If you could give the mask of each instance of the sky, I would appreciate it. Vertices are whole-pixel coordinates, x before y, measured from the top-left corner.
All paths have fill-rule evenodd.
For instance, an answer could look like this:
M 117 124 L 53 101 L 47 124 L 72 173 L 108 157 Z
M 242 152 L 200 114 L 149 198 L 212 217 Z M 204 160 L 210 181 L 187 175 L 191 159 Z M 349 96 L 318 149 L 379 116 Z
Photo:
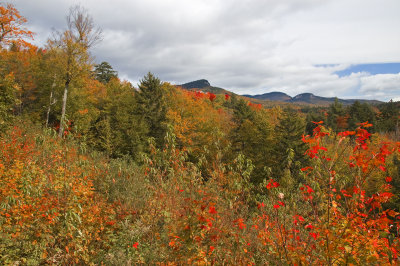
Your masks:
M 284 92 L 292 96 L 307 92 L 327 97 L 391 100 L 400 101 L 400 0 L 394 0 L 115 0 L 12 0 L 13 4 L 28 21 L 26 27 L 36 33 L 34 43 L 43 47 L 54 30 L 63 31 L 66 27 L 66 17 L 70 7 L 78 4 L 86 8 L 97 26 L 103 30 L 103 40 L 90 51 L 97 63 L 108 61 L 122 78 L 132 82 L 136 86 L 147 72 L 151 71 L 163 81 L 179 84 L 205 78 L 214 86 L 221 87 L 239 94 L 259 94 L 275 91 Z

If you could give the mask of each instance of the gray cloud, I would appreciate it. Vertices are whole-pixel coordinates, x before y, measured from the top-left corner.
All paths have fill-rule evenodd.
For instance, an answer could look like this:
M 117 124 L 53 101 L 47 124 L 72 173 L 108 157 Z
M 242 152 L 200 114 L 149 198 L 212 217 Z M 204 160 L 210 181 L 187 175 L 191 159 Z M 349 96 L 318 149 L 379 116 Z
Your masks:
M 400 96 L 400 92 L 393 90 L 400 82 L 397 77 L 387 76 L 385 80 L 360 74 L 340 78 L 334 72 L 351 64 L 374 62 L 400 62 L 398 29 L 400 25 L 400 18 L 397 13 L 400 8 L 399 0 L 326 0 L 298 0 L 276 1 L 252 0 L 193 0 L 189 1 L 161 0 L 132 1 L 128 0 L 81 0 L 14 0 L 14 4 L 29 21 L 28 26 L 37 33 L 36 44 L 43 45 L 50 34 L 52 28 L 62 30 L 65 26 L 65 17 L 70 6 L 78 3 L 87 8 L 97 24 L 103 29 L 104 39 L 93 51 L 97 61 L 109 61 L 121 76 L 135 83 L 148 71 L 152 71 L 163 80 L 175 83 L 182 83 L 205 77 L 214 85 L 230 89 L 239 93 L 264 93 L 268 91 L 283 91 L 292 95 L 306 91 L 325 96 L 376 98 L 385 100 Z M 332 64 L 337 65 L 321 67 L 315 64 Z M 378 84 L 379 80 L 389 85 Z M 374 91 L 374 86 L 382 88 Z

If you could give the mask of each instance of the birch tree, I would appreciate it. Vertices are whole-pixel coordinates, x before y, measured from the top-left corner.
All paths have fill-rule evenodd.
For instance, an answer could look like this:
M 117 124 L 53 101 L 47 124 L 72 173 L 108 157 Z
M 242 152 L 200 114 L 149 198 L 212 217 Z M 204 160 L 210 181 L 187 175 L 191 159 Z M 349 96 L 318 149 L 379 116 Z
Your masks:
M 78 6 L 71 7 L 67 19 L 67 29 L 63 32 L 56 32 L 53 37 L 49 42 L 49 47 L 52 49 L 57 49 L 61 50 L 63 56 L 61 57 L 63 68 L 63 83 L 64 91 L 62 101 L 61 119 L 60 120 L 59 136 L 63 137 L 64 126 L 66 118 L 66 112 L 68 95 L 72 82 L 84 75 L 90 73 L 91 67 L 91 58 L 89 52 L 90 48 L 101 40 L 101 30 L 95 26 L 92 18 L 84 8 L 78 5 Z

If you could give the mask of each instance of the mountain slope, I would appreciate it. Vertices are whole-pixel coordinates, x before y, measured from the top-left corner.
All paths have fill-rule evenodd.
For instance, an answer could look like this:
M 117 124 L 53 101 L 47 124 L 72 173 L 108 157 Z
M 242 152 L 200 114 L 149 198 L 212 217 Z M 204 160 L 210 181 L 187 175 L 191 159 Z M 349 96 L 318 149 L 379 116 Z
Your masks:
M 234 93 L 229 91 L 222 88 L 211 86 L 211 84 L 205 79 L 201 79 L 199 80 L 198 80 L 182 84 L 177 86 L 181 87 L 185 89 L 191 90 L 195 89 L 200 90 L 204 92 L 208 92 L 216 94 L 234 94 Z
M 311 93 L 302 93 L 292 97 L 282 92 L 269 92 L 264 94 L 252 95 L 246 94 L 241 96 L 251 99 L 257 100 L 257 103 L 269 103 L 273 102 L 280 103 L 306 105 L 327 106 L 331 104 L 335 101 L 336 97 L 324 97 L 315 95 Z M 190 82 L 179 85 L 177 85 L 181 87 L 189 90 L 196 89 L 200 90 L 204 92 L 210 92 L 216 94 L 236 94 L 232 92 L 222 88 L 212 86 L 208 80 L 204 79 L 200 79 L 195 81 Z M 344 105 L 350 105 L 357 101 L 363 103 L 378 104 L 383 102 L 376 100 L 352 99 L 337 99 Z
M 263 100 L 278 101 L 287 101 L 292 99 L 292 97 L 291 97 L 285 93 L 281 92 L 271 92 L 267 93 L 258 95 L 241 95 L 243 96 L 251 98 Z
M 267 93 L 259 95 L 242 95 L 249 98 L 264 100 L 285 102 L 289 103 L 304 104 L 318 105 L 323 106 L 332 104 L 335 101 L 336 97 L 327 97 L 317 96 L 311 93 L 305 93 L 299 94 L 294 97 L 290 97 L 290 96 L 284 93 L 280 92 L 270 92 L 272 93 Z M 338 99 L 342 104 L 346 105 L 350 105 L 357 101 L 362 102 L 366 102 L 370 104 L 378 104 L 382 102 L 375 100 L 351 99 Z
M 206 87 L 210 87 L 211 85 L 208 81 L 204 79 L 200 79 L 200 80 L 193 81 L 180 85 L 178 85 L 186 89 L 195 89 L 193 88 L 201 89 Z

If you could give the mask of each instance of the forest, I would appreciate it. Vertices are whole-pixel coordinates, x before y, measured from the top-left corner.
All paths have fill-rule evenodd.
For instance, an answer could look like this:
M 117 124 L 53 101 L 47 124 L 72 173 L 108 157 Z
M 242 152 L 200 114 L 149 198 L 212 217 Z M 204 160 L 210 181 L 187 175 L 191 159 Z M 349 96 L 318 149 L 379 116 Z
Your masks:
M 358 102 L 344 107 L 338 100 L 327 108 L 292 105 L 266 107 L 233 93 L 217 94 L 194 89 L 185 89 L 162 81 L 150 72 L 142 78 L 137 87 L 119 78 L 117 71 L 107 62 L 97 63 L 91 54 L 92 47 L 101 40 L 101 34 L 87 10 L 77 6 L 70 9 L 66 22 L 66 30 L 54 33 L 43 48 L 30 43 L 34 33 L 26 28 L 26 20 L 12 4 L 0 4 L 0 265 L 40 265 L 44 264 L 117 265 L 149 264 L 168 265 L 394 265 L 399 264 L 400 176 L 400 102 L 390 102 L 374 105 Z

